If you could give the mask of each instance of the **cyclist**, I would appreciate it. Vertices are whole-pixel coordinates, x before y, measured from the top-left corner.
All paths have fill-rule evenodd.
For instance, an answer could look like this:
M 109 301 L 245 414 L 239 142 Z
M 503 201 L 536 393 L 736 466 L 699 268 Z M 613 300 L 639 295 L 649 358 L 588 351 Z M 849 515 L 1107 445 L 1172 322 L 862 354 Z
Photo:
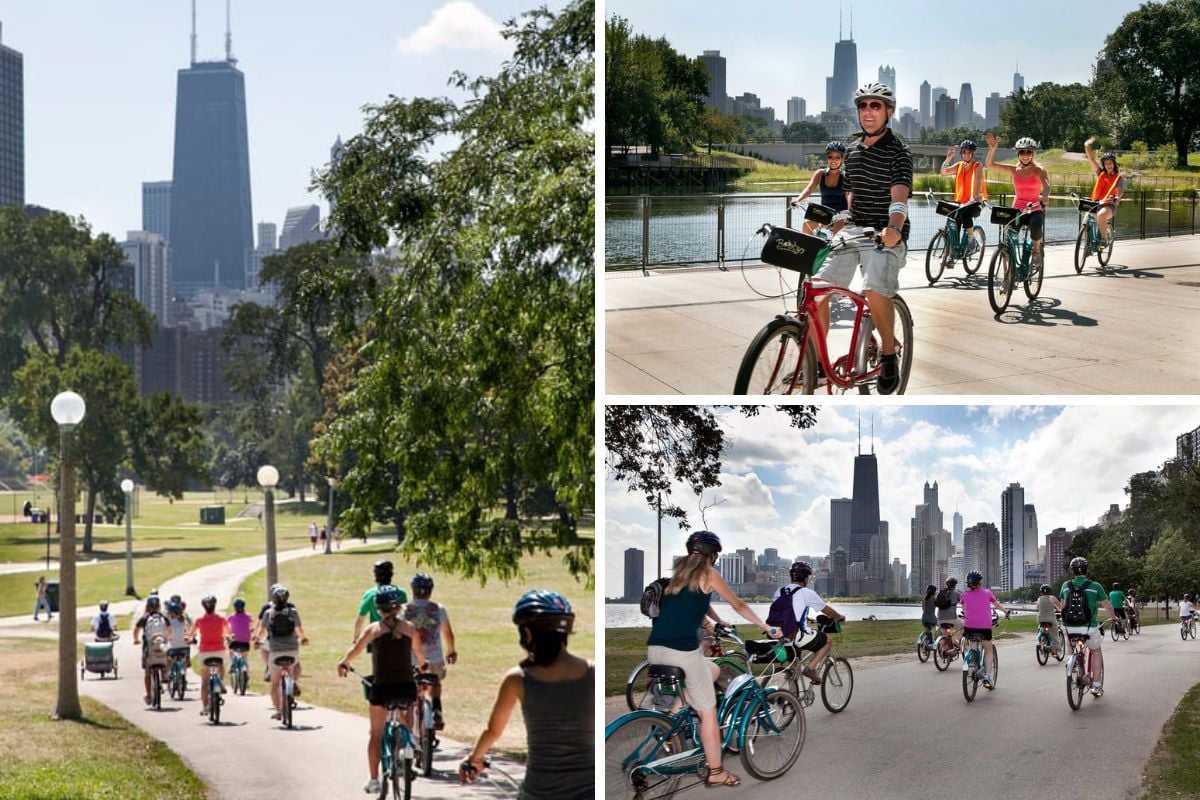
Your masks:
M 1100 157 L 1098 162 L 1090 146 L 1097 140 L 1093 135 L 1084 144 L 1085 156 L 1095 171 L 1097 179 L 1092 191 L 1090 200 L 1105 203 L 1096 209 L 1095 216 L 1106 246 L 1112 243 L 1112 222 L 1117 204 L 1121 198 L 1125 187 L 1124 177 L 1120 175 L 1116 154 L 1111 151 L 1105 151 Z
M 1057 658 L 1059 650 L 1059 643 L 1058 639 L 1059 625 L 1056 613 L 1062 610 L 1062 602 L 1052 594 L 1052 587 L 1048 584 L 1041 584 L 1040 593 L 1036 603 L 1037 607 L 1039 628 L 1045 624 L 1051 624 L 1050 637 L 1053 651 Z
M 265 637 L 268 643 L 271 661 L 274 666 L 271 672 L 270 681 L 271 696 L 275 711 L 271 718 L 280 720 L 282 704 L 280 687 L 282 674 L 278 659 L 289 656 L 294 660 L 291 669 L 294 681 L 294 693 L 297 698 L 301 694 L 299 683 L 301 668 L 299 657 L 299 646 L 310 642 L 304 632 L 299 612 L 289 601 L 290 594 L 286 586 L 277 584 L 272 588 L 272 604 L 260 617 L 253 639 L 256 647 Z
M 992 641 L 992 620 L 990 610 L 994 608 L 1002 612 L 1007 617 L 1009 612 L 999 602 L 991 591 L 982 587 L 983 575 L 977 571 L 970 571 L 966 577 L 967 591 L 961 594 L 964 635 L 982 639 L 984 651 L 984 667 L 983 686 L 990 690 L 994 688 L 994 682 L 991 672 L 994 648 Z
M 816 592 L 807 586 L 809 577 L 813 572 L 812 566 L 806 561 L 797 561 L 791 565 L 789 572 L 791 583 L 777 590 L 772 597 L 772 604 L 786 592 L 790 593 L 792 612 L 799 628 L 793 642 L 799 650 L 807 650 L 814 653 L 809 665 L 819 665 L 829 652 L 831 644 L 826 633 L 820 630 L 813 631 L 808 624 L 810 610 L 824 614 L 836 621 L 843 621 L 845 617 L 823 601 Z M 805 666 L 801 672 L 815 685 L 820 685 L 821 681 L 819 674 L 812 666 Z
M 1125 605 L 1127 617 L 1131 620 L 1131 625 L 1138 620 L 1138 614 L 1136 594 L 1135 589 L 1130 589 L 1127 596 Z
M 1194 608 L 1191 602 L 1191 594 L 1185 593 L 1179 604 L 1179 611 L 1181 624 L 1185 624 L 1190 621 L 1194 613 Z
M 244 654 L 250 650 L 250 641 L 252 637 L 254 620 L 245 610 L 246 604 L 244 599 L 239 597 L 233 601 L 234 613 L 227 618 L 229 627 L 230 645 L 230 650 Z
M 1064 610 L 1064 629 L 1068 638 L 1072 635 L 1088 635 L 1087 646 L 1092 653 L 1091 692 L 1097 699 L 1103 695 L 1103 686 L 1096 678 L 1102 675 L 1103 667 L 1103 659 L 1101 648 L 1103 636 L 1098 629 L 1098 611 L 1102 606 L 1109 615 L 1111 620 L 1115 619 L 1115 612 L 1101 584 L 1087 578 L 1088 562 L 1084 557 L 1078 556 L 1070 561 L 1071 580 L 1064 582 L 1060 594 L 1060 598 L 1066 606 L 1072 586 L 1085 593 L 1089 618 L 1089 624 L 1081 626 L 1068 624 Z
M 975 140 L 965 139 L 958 146 L 960 159 L 957 163 L 951 164 L 955 149 L 952 145 L 948 150 L 940 172 L 944 176 L 955 175 L 954 202 L 962 206 L 972 203 L 981 204 L 987 197 L 983 166 L 975 158 L 977 147 Z M 964 229 L 969 229 L 982 210 L 982 205 L 976 205 L 966 213 L 956 213 L 955 218 Z M 947 247 L 943 259 L 943 265 L 952 269 L 951 247 Z M 973 253 L 978 246 L 972 237 L 970 243 Z
M 92 618 L 91 625 L 96 641 L 112 641 L 115 637 L 115 632 L 116 622 L 113 616 L 108 610 L 108 600 L 102 600 L 99 604 L 99 613 Z
M 1050 187 L 1047 171 L 1034 160 L 1039 143 L 1029 137 L 1019 138 L 1015 144 L 1018 160 L 1016 167 L 995 162 L 995 154 L 998 142 L 994 134 L 989 132 L 986 136 L 989 149 L 986 165 L 989 169 L 994 168 L 1011 175 L 1014 188 L 1013 207 L 1023 212 L 1030 203 L 1035 207 L 1021 220 L 1021 224 L 1029 227 L 1032 241 L 1032 265 L 1044 265 L 1043 247 L 1045 214 L 1044 206 L 1049 197 Z
M 1123 622 L 1127 620 L 1126 610 L 1125 609 L 1127 596 L 1125 592 L 1121 590 L 1119 582 L 1114 582 L 1111 589 L 1108 594 L 1108 598 L 1116 616 L 1122 620 Z
M 850 208 L 834 220 L 851 219 L 855 225 L 874 228 L 879 231 L 883 247 L 878 250 L 873 242 L 858 241 L 836 252 L 815 277 L 824 283 L 848 287 L 858 264 L 862 264 L 865 276 L 863 293 L 880 338 L 880 373 L 876 388 L 880 394 L 892 394 L 899 386 L 900 377 L 894 332 L 894 297 L 898 290 L 898 274 L 905 262 L 909 228 L 907 202 L 912 190 L 912 156 L 907 146 L 887 126 L 896 105 L 894 93 L 883 83 L 871 83 L 857 89 L 854 96 L 861 131 L 860 140 L 848 150 L 843 183 Z M 818 316 L 825 332 L 829 327 L 828 298 L 824 298 L 818 307 Z
M 710 769 L 707 780 L 710 785 L 735 786 L 740 784 L 740 778 L 722 767 L 720 742 L 716 714 L 716 699 L 713 684 L 719 674 L 719 668 L 704 658 L 697 637 L 697 630 L 709 607 L 710 593 L 714 591 L 747 620 L 766 630 L 772 638 L 778 638 L 782 632 L 762 621 L 732 590 L 714 566 L 722 548 L 719 538 L 715 533 L 703 530 L 691 533 L 686 542 L 687 556 L 676 563 L 671 580 L 663 591 L 659 616 L 653 620 L 648 645 L 648 659 L 653 664 L 674 666 L 684 670 L 689 704 L 699 717 L 701 740 Z
M 168 648 L 167 655 L 170 663 L 176 660 L 182 660 L 185 665 L 190 664 L 190 645 L 193 641 L 192 619 L 185 613 L 182 602 L 177 599 L 172 599 L 167 603 L 168 641 Z M 179 595 L 173 595 L 172 598 L 179 598 Z
M 954 633 L 958 625 L 957 607 L 963 594 L 957 589 L 957 578 L 951 577 L 945 581 L 945 599 L 943 603 L 945 607 L 937 609 L 937 620 L 942 638 L 939 647 L 945 659 L 959 652 L 954 640 Z
M 373 574 L 376 585 L 365 590 L 361 598 L 354 627 L 354 637 L 353 641 L 357 641 L 365 625 L 376 622 L 381 619 L 373 600 L 378 587 L 386 585 L 391 587 L 394 572 L 393 563 L 387 560 L 379 560 L 373 564 Z M 407 603 L 407 596 L 405 592 L 397 587 L 400 594 L 400 605 Z M 371 652 L 369 646 L 367 652 Z
M 208 686 L 207 667 L 204 662 L 208 658 L 220 658 L 222 662 L 218 669 L 222 683 L 221 692 L 225 694 L 224 682 L 228 658 L 224 641 L 231 630 L 226 618 L 216 613 L 216 597 L 209 593 L 201 599 L 205 613 L 194 622 L 194 629 L 199 635 L 197 672 L 200 676 L 201 704 L 201 716 L 208 716 Z
M 441 700 L 442 684 L 446 675 L 446 665 L 455 663 L 457 659 L 454 635 L 445 606 L 432 601 L 430 597 L 434 587 L 434 582 L 431 576 L 425 573 L 418 573 L 409 581 L 413 594 L 413 600 L 405 606 L 403 614 L 405 620 L 411 623 L 418 632 L 420 645 L 419 653 L 421 658 L 413 663 L 420 663 L 421 671 L 436 674 L 439 682 L 430 688 L 435 730 L 443 730 L 444 724 Z
M 842 167 L 846 152 L 846 145 L 840 141 L 831 141 L 825 146 L 826 167 L 815 171 L 810 183 L 793 202 L 794 207 L 812 195 L 819 185 L 820 195 L 820 203 L 836 212 L 842 212 L 848 209 Z M 802 232 L 814 236 L 819 225 L 811 221 L 805 220 Z
M 162 615 L 160 598 L 153 593 L 146 598 L 145 611 L 135 624 L 133 632 L 133 643 L 142 645 L 141 665 L 144 672 L 145 704 L 150 705 L 152 700 L 151 695 L 151 674 L 148 662 L 149 649 L 152 639 L 156 636 L 161 636 L 165 641 L 169 633 L 169 626 L 166 617 Z
M 936 584 L 928 584 L 926 590 L 925 595 L 922 601 L 922 617 L 921 622 L 927 634 L 932 642 L 936 635 L 934 631 L 937 626 L 937 610 L 934 601 L 937 590 Z
M 528 657 L 504 675 L 487 726 L 460 767 L 460 781 L 472 781 L 483 766 L 483 758 L 502 733 L 514 707 L 520 703 L 527 732 L 528 763 L 519 797 L 527 800 L 590 800 L 596 796 L 594 769 L 595 736 L 594 723 L 595 664 L 570 653 L 566 647 L 575 617 L 569 602 L 558 592 L 537 589 L 528 591 L 517 600 L 512 618 Z
M 380 744 L 386 721 L 388 701 L 398 700 L 404 703 L 404 725 L 412 730 L 412 702 L 418 695 L 412 667 L 412 642 L 418 634 L 412 624 L 398 616 L 402 602 L 403 592 L 397 587 L 385 584 L 377 587 L 372 596 L 372 602 L 378 610 L 381 619 L 367 626 L 337 665 L 339 677 L 347 676 L 350 662 L 370 643 L 375 643 L 372 652 L 372 681 L 368 690 L 368 699 L 370 703 L 370 736 L 368 745 L 369 779 L 363 786 L 364 792 L 375 794 L 381 789 L 379 782 Z

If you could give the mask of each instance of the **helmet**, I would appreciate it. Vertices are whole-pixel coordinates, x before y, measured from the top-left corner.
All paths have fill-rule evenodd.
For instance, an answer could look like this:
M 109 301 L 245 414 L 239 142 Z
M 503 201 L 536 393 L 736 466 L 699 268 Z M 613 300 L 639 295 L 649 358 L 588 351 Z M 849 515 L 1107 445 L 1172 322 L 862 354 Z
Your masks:
M 1069 564 L 1069 568 L 1074 575 L 1086 575 L 1088 568 L 1088 561 L 1083 556 L 1077 556 L 1072 559 Z
M 937 587 L 933 584 L 929 584 L 926 588 L 926 595 L 937 591 Z
M 1188 601 L 1192 600 L 1190 594 L 1186 593 L 1183 596 L 1183 600 Z
M 183 605 L 182 604 L 182 600 L 181 595 L 177 594 L 170 595 L 169 602 Z
M 1052 591 L 1052 587 L 1048 584 L 1042 584 L 1040 588 L 1040 594 L 1048 594 Z
M 99 608 L 102 612 L 107 610 L 108 606 L 108 600 L 102 600 L 99 604 Z
M 840 153 L 844 156 L 847 150 L 846 145 L 840 141 L 836 140 L 828 143 L 825 148 L 825 151 L 827 155 L 831 152 L 836 151 Z
M 797 561 L 791 565 L 789 573 L 792 580 L 799 582 L 804 580 L 813 573 L 813 568 L 808 562 L 802 561 Z
M 1029 137 L 1022 137 L 1015 142 L 1015 149 L 1019 150 L 1026 149 L 1037 150 L 1039 146 L 1035 140 Z
M 977 145 L 975 141 L 970 139 L 964 139 L 959 146 L 959 150 L 969 150 L 973 151 L 977 150 Z
M 208 594 L 201 599 L 201 603 L 205 610 L 211 613 L 215 610 L 216 602 L 216 598 L 213 594 Z
M 434 587 L 434 582 L 431 576 L 427 573 L 419 572 L 413 576 L 410 582 L 410 586 L 415 591 L 431 591 Z
M 896 106 L 895 96 L 893 92 L 887 85 L 877 82 L 864 85 L 855 91 L 853 98 L 853 102 L 857 106 L 861 100 L 874 98 L 881 100 L 890 108 L 894 110 Z
M 287 602 L 290 596 L 289 590 L 283 584 L 276 584 L 271 591 L 271 598 L 277 603 L 282 604 Z
M 686 547 L 688 555 L 695 554 L 712 555 L 721 552 L 722 547 L 718 536 L 710 531 L 702 530 L 693 532 L 688 538 L 686 543 Z
M 553 591 L 536 589 L 525 592 L 516 602 L 513 613 L 513 622 L 518 625 L 539 625 L 563 633 L 570 633 L 575 616 L 569 602 L 560 594 Z
M 154 594 L 150 594 L 146 600 L 146 609 L 155 608 L 159 608 L 161 605 L 161 601 L 158 595 Z
M 949 588 L 954 588 L 958 582 L 957 578 L 952 577 L 946 580 L 946 586 Z
M 393 585 L 387 584 L 377 588 L 374 598 L 374 603 L 377 609 L 381 610 L 387 610 L 400 605 L 402 596 L 400 589 Z
M 377 583 L 384 584 L 390 584 L 394 571 L 392 562 L 385 560 L 378 560 L 373 566 L 374 577 Z
M 1099 160 L 1102 164 L 1104 160 L 1112 160 L 1115 166 L 1117 162 L 1117 157 L 1115 152 L 1111 151 L 1105 151 L 1101 156 Z
M 981 573 L 977 571 L 970 571 L 965 578 L 968 585 L 977 585 L 982 583 L 983 577 Z
M 1111 589 L 1115 590 L 1120 589 L 1120 583 L 1118 582 L 1114 582 Z
M 233 605 L 236 610 L 240 611 L 244 610 L 245 606 L 245 600 L 239 597 L 234 600 Z
M 166 606 L 168 613 L 181 613 L 183 609 L 182 605 L 179 602 L 169 601 Z

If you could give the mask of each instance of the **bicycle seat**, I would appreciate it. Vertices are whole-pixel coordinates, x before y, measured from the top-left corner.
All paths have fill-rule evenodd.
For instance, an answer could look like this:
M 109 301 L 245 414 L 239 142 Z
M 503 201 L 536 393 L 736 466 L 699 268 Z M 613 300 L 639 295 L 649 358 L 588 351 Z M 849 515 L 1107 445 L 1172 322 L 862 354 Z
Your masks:
M 285 667 L 290 667 L 295 663 L 296 659 L 291 656 L 280 656 L 273 659 L 273 663 L 278 666 Z
M 439 681 L 438 676 L 434 673 L 426 673 L 418 672 L 415 676 L 416 683 L 420 685 L 437 685 Z
M 1079 640 L 1086 640 L 1090 639 L 1090 634 L 1067 633 L 1067 637 L 1072 641 Z
M 965 638 L 970 641 L 982 641 L 984 637 L 982 634 L 972 632 L 964 634 Z
M 685 678 L 685 673 L 682 668 L 665 665 L 657 665 L 651 664 L 648 671 L 651 680 L 670 681 L 683 681 Z
M 223 664 L 223 659 L 219 657 L 206 657 L 203 662 L 205 666 L 212 667 L 219 666 Z

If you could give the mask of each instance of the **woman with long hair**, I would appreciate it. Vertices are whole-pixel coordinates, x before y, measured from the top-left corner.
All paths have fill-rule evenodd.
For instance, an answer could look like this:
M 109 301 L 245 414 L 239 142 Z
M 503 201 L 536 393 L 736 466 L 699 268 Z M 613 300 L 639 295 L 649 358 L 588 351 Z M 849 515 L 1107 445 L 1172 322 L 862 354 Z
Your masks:
M 713 684 L 720 670 L 704 657 L 699 645 L 697 631 L 710 603 L 710 593 L 715 592 L 745 619 L 767 631 L 772 638 L 779 638 L 781 631 L 764 623 L 732 590 L 714 567 L 722 546 L 717 535 L 709 531 L 696 531 L 686 540 L 687 556 L 676 564 L 671 580 L 663 592 L 659 615 L 654 620 L 648 643 L 648 660 L 653 664 L 678 667 L 684 670 L 689 706 L 699 715 L 701 740 L 709 768 L 706 783 L 710 786 L 738 786 L 741 778 L 724 768 L 716 712 L 716 698 Z
M 1120 173 L 1116 155 L 1113 151 L 1106 151 L 1097 159 L 1090 146 L 1097 140 L 1093 135 L 1084 144 L 1085 156 L 1096 173 L 1096 182 L 1089 198 L 1103 204 L 1096 211 L 1096 219 L 1104 238 L 1104 246 L 1108 246 L 1113 239 L 1112 222 L 1116 206 L 1122 196 L 1125 186 L 1125 179 Z
M 1049 197 L 1050 187 L 1048 176 L 1044 168 L 1036 163 L 1035 159 L 1038 143 L 1030 137 L 1021 137 L 1015 144 L 1019 163 L 1015 166 L 996 163 L 994 159 L 998 141 L 993 133 L 988 133 L 986 139 L 989 149 L 985 167 L 1008 173 L 1012 178 L 1015 193 L 1013 206 L 1023 213 L 1031 202 L 1036 209 L 1022 220 L 1022 224 L 1029 226 L 1032 242 L 1032 259 L 1035 264 L 1043 264 L 1044 206 Z

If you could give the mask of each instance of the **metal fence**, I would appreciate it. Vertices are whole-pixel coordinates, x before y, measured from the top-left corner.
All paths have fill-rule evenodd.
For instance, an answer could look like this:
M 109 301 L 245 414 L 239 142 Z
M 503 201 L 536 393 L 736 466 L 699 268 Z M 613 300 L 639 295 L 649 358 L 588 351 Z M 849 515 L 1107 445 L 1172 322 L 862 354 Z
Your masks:
M 799 227 L 803 216 L 788 205 L 796 195 L 792 194 L 757 194 L 661 196 L 657 195 L 609 196 L 605 198 L 605 270 L 617 271 L 757 261 L 763 239 L 754 235 L 763 223 Z M 1116 234 L 1118 240 L 1196 234 L 1198 191 L 1191 189 L 1182 191 L 1137 191 L 1126 194 L 1117 211 Z M 1075 240 L 1082 219 L 1068 196 L 1053 196 L 1046 208 L 1045 240 L 1051 244 Z M 923 251 L 944 220 L 923 193 L 910 199 L 909 253 Z M 977 221 L 985 230 L 989 244 L 996 242 L 999 227 L 991 224 L 986 208 Z M 1013 196 L 994 193 L 988 201 L 993 205 L 1007 205 Z

